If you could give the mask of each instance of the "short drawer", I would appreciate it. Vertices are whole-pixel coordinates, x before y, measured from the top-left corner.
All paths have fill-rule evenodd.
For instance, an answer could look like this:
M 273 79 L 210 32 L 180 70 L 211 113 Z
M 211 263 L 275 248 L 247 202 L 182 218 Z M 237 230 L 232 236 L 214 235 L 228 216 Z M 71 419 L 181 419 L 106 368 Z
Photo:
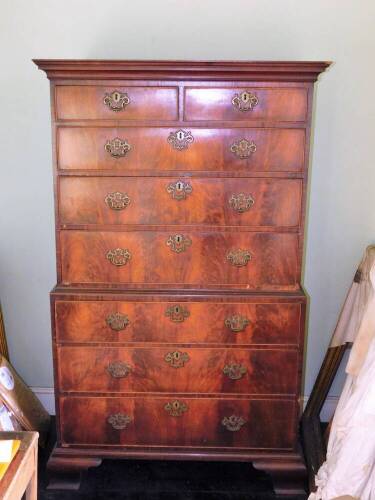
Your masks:
M 59 194 L 59 204 L 60 224 L 109 224 L 113 225 L 130 224 L 174 225 L 189 224 L 244 226 L 295 227 L 299 225 L 300 221 L 302 190 L 302 181 L 298 179 L 220 178 L 222 179 L 177 177 L 167 178 L 144 177 L 140 178 L 105 177 L 62 177 L 60 181 Z
M 307 90 L 303 88 L 252 88 L 248 86 L 235 88 L 185 88 L 185 114 L 184 118 L 188 121 L 203 120 L 242 121 L 253 120 L 263 120 L 293 122 L 304 122 L 307 118 L 308 103 L 307 98 Z
M 230 286 L 261 290 L 295 290 L 299 288 L 298 282 L 299 270 L 298 235 L 294 233 L 245 232 L 225 231 L 193 231 L 181 229 L 177 232 L 155 231 L 144 230 L 123 232 L 115 231 L 88 231 L 64 230 L 60 232 L 61 266 L 62 284 L 71 284 L 96 283 L 112 285 L 129 284 L 180 286 L 182 284 L 201 287 Z
M 101 398 L 87 397 L 59 397 L 60 417 L 60 433 L 62 443 L 71 445 L 154 446 L 232 448 L 290 449 L 295 446 L 296 432 L 296 409 L 294 400 L 280 399 L 271 400 L 263 399 L 233 399 L 170 397 L 151 396 L 153 397 L 119 397 Z
M 108 120 L 176 120 L 178 116 L 178 87 L 131 87 L 113 86 L 109 84 L 104 86 L 60 85 L 55 86 L 55 107 L 57 120 Z
M 228 171 L 251 172 L 255 171 L 286 172 L 299 172 L 303 170 L 305 158 L 305 130 L 301 128 L 287 129 L 238 128 L 228 129 L 187 128 L 179 129 L 166 127 L 162 128 L 151 128 L 119 127 L 115 128 L 77 127 L 66 127 L 62 126 L 57 129 L 57 145 L 58 167 L 63 170 L 167 171 Z
M 180 347 L 171 345 L 165 348 L 153 347 L 98 347 L 85 345 L 85 347 L 65 346 L 57 348 L 59 388 L 62 392 L 161 392 L 192 393 L 220 393 L 293 395 L 297 392 L 298 351 L 294 349 L 247 349 Z
M 262 344 L 298 345 L 300 336 L 301 303 L 274 303 L 270 302 L 260 303 L 248 303 L 182 302 L 177 297 L 175 302 L 145 302 L 102 300 L 57 300 L 55 304 L 56 342 L 101 342 L 105 343 L 134 342 L 182 343 L 193 344 L 197 343 L 253 345 Z

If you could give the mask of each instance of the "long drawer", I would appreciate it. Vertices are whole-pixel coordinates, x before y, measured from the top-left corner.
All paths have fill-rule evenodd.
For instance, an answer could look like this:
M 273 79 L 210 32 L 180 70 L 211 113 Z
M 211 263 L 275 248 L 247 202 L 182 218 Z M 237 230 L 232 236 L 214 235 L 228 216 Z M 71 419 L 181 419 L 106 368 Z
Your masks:
M 162 178 L 146 177 L 142 178 L 98 177 L 61 177 L 59 189 L 59 205 L 60 223 L 65 224 L 191 224 L 244 226 L 295 227 L 300 223 L 302 188 L 302 181 L 297 179 L 223 178 L 219 179 L 201 178 Z
M 299 276 L 298 235 L 291 233 L 258 233 L 226 231 L 214 232 L 182 231 L 178 233 L 162 231 L 132 231 L 126 232 L 65 230 L 60 232 L 62 282 L 66 284 L 83 283 L 132 284 L 184 285 L 212 287 L 221 285 L 242 287 L 247 289 L 280 290 L 297 290 Z
M 131 342 L 183 343 L 194 344 L 199 343 L 222 344 L 282 344 L 298 345 L 300 335 L 301 303 L 252 303 L 178 302 L 132 302 L 105 300 L 59 300 L 55 302 L 54 310 L 57 342 L 103 342 L 108 343 Z
M 167 348 L 151 347 L 95 347 L 86 345 L 82 347 L 61 346 L 57 348 L 57 354 L 60 391 L 67 392 L 164 392 L 197 393 L 279 394 L 292 395 L 297 392 L 298 351 L 294 349 L 271 349 L 207 348 L 171 346 Z
M 57 85 L 55 89 L 55 97 L 56 119 L 61 120 L 89 120 L 93 119 L 108 120 L 176 120 L 178 116 L 178 87 L 147 87 L 137 86 L 133 87 L 113 86 L 108 84 L 103 86 L 81 85 Z
M 145 446 L 203 447 L 224 448 L 290 449 L 295 446 L 296 420 L 296 409 L 294 400 L 241 399 L 191 398 L 153 397 L 112 397 L 108 398 L 78 397 L 59 397 L 61 436 L 62 444 L 80 445 Z
M 263 129 L 259 128 L 249 129 L 242 128 L 224 129 L 188 128 L 182 130 L 174 128 L 134 128 L 59 127 L 57 131 L 57 144 L 58 168 L 72 170 L 82 169 L 130 171 L 130 170 L 145 171 L 232 171 L 247 172 L 260 171 L 301 172 L 304 167 L 305 145 L 305 129 Z

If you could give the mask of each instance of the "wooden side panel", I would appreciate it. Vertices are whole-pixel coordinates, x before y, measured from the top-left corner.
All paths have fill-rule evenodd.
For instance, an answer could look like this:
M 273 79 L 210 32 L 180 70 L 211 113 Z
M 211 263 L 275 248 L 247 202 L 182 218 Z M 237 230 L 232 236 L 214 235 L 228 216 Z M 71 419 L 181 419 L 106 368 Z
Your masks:
M 134 398 L 130 397 L 112 398 L 60 397 L 60 407 L 62 427 L 61 432 L 62 442 L 68 444 L 131 446 L 155 445 L 184 447 L 189 446 L 221 448 L 226 447 L 272 449 L 289 449 L 293 447 L 295 438 L 294 422 L 295 404 L 293 400 L 237 399 L 204 399 L 178 398 L 188 409 L 179 417 L 170 416 L 165 409 L 165 405 L 177 399 L 154 396 L 147 398 Z M 129 424 L 122 430 L 115 430 L 108 421 L 111 415 L 121 414 L 130 418 Z M 223 419 L 233 415 L 244 419 L 244 423 L 238 431 L 229 431 L 222 423 Z
M 282 121 L 299 121 L 304 122 L 307 118 L 307 90 L 304 88 L 277 88 L 271 89 L 245 87 L 241 88 L 186 88 L 185 93 L 185 120 L 200 120 L 244 121 L 251 119 Z M 245 91 L 256 97 L 257 103 L 247 111 L 241 110 L 231 101 Z
M 297 362 L 298 354 L 296 350 L 277 349 L 238 349 L 194 348 L 170 346 L 165 348 L 151 347 L 71 347 L 65 346 L 57 348 L 58 355 L 60 390 L 66 392 L 165 392 L 192 393 L 231 393 L 254 394 L 275 394 L 294 395 L 297 387 Z M 225 369 L 232 369 L 226 374 Z M 121 371 L 125 366 L 126 372 Z
M 302 189 L 302 181 L 298 179 L 217 179 L 197 178 L 191 179 L 174 177 L 170 178 L 124 178 L 116 177 L 104 178 L 84 177 L 72 178 L 63 176 L 60 180 L 60 223 L 65 224 L 175 224 L 208 224 L 242 226 L 297 227 L 300 221 Z M 122 210 L 116 205 L 111 204 L 111 196 L 115 193 L 121 193 L 122 198 L 128 205 L 122 205 Z M 187 188 L 180 193 L 176 187 L 176 182 L 182 182 Z M 186 196 L 183 200 L 172 196 Z M 248 200 L 250 205 L 245 205 Z
M 238 171 L 243 172 L 262 171 L 301 172 L 304 166 L 305 129 L 220 129 L 188 128 L 195 140 L 185 149 L 177 150 L 167 141 L 169 134 L 178 130 L 174 128 L 119 128 L 59 127 L 57 135 L 58 145 L 58 168 L 70 170 L 121 170 L 190 171 Z M 125 157 L 115 158 L 104 149 L 107 142 L 117 138 L 124 140 L 132 147 Z M 242 139 L 253 141 L 256 146 L 256 151 L 246 158 L 241 158 L 231 151 L 231 146 Z
M 286 233 L 207 232 L 181 231 L 179 235 L 186 244 L 185 250 L 178 253 L 173 250 L 175 233 L 160 231 L 99 232 L 70 230 L 60 232 L 61 245 L 62 279 L 64 284 L 75 283 L 95 283 L 122 284 L 131 283 L 166 284 L 208 286 L 223 285 L 245 285 L 246 289 L 281 290 L 294 290 L 298 288 L 298 235 Z M 127 251 L 130 258 L 126 264 L 119 266 L 110 262 L 108 252 L 119 249 Z M 233 265 L 228 258 L 239 250 L 241 254 L 239 261 L 246 265 L 239 266 Z M 251 258 L 246 264 L 244 258 L 249 253 Z
M 57 120 L 92 120 L 97 119 L 106 120 L 176 120 L 178 117 L 178 87 L 172 87 L 157 88 L 153 87 L 130 87 L 114 86 L 109 83 L 107 85 L 99 86 L 91 86 L 75 85 L 71 86 L 61 85 L 57 85 L 55 90 L 56 116 Z M 111 95 L 115 90 L 128 96 L 129 102 L 123 109 L 114 111 L 107 105 L 103 101 L 107 94 Z
M 55 305 L 56 329 L 56 341 L 61 342 L 138 342 L 185 343 L 194 344 L 198 343 L 249 344 L 299 344 L 300 303 L 245 303 L 179 302 L 177 298 L 175 302 L 130 302 L 108 301 L 74 301 L 58 300 Z M 108 323 L 108 318 L 117 313 L 125 317 L 128 322 L 121 330 L 114 330 Z M 169 310 L 177 305 L 183 311 L 172 319 Z M 240 316 L 238 323 L 234 318 Z M 238 331 L 241 326 L 241 318 L 243 329 Z

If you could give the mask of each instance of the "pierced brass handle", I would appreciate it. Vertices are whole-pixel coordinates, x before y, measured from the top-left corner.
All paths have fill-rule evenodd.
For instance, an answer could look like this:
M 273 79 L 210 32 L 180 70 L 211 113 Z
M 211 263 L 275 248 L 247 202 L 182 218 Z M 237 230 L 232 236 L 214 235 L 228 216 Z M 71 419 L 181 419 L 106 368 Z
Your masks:
M 106 317 L 106 323 L 112 330 L 119 331 L 123 330 L 128 326 L 130 322 L 128 316 L 124 314 L 118 312 L 116 313 L 112 313 Z
M 185 403 L 178 400 L 173 400 L 175 401 L 168 402 L 164 407 L 165 411 L 171 416 L 176 417 L 182 416 L 181 415 L 188 410 L 188 406 Z
M 175 149 L 179 151 L 183 150 L 188 148 L 191 143 L 193 143 L 194 139 L 192 135 L 191 131 L 187 131 L 180 129 L 178 130 L 170 133 L 167 139 L 167 142 Z
M 226 429 L 232 432 L 234 432 L 239 431 L 246 422 L 247 421 L 243 418 L 238 416 L 232 415 L 231 416 L 223 418 L 221 423 Z
M 115 138 L 111 140 L 108 140 L 104 146 L 105 151 L 110 154 L 113 158 L 117 159 L 123 157 L 125 157 L 127 153 L 131 150 L 131 145 L 124 139 L 122 139 L 118 137 Z
M 130 416 L 122 413 L 116 413 L 118 414 L 113 414 L 108 416 L 107 421 L 114 429 L 118 430 L 122 430 L 126 428 L 132 420 Z
M 115 112 L 121 111 L 130 103 L 130 99 L 127 93 L 123 93 L 117 90 L 115 90 L 111 93 L 106 93 L 103 102 L 106 106 L 113 111 L 117 111 Z
M 188 237 L 181 234 L 177 234 L 175 235 L 171 235 L 166 242 L 166 245 L 170 247 L 172 251 L 176 253 L 180 253 L 186 251 L 187 248 L 192 244 L 192 240 Z
M 127 263 L 131 258 L 131 254 L 129 250 L 120 248 L 116 248 L 118 249 L 109 250 L 106 255 L 106 257 L 109 261 L 112 264 L 116 266 L 123 266 L 127 264 Z
M 240 364 L 232 364 L 228 365 L 225 365 L 222 372 L 232 380 L 238 380 L 242 378 L 247 372 L 246 368 Z
M 243 91 L 243 92 L 235 94 L 232 99 L 232 105 L 237 109 L 242 112 L 246 112 L 251 110 L 257 105 L 259 101 L 257 96 L 254 94 L 248 91 Z
M 167 193 L 171 195 L 172 198 L 179 201 L 184 200 L 188 197 L 187 196 L 191 194 L 193 189 L 190 183 L 180 180 L 173 183 L 170 183 L 166 188 Z
M 246 266 L 251 259 L 252 258 L 251 254 L 248 250 L 240 249 L 235 249 L 237 250 L 232 250 L 228 253 L 226 257 L 228 262 L 230 262 L 233 266 L 238 267 L 242 267 Z
M 129 375 L 132 370 L 131 366 L 121 361 L 111 362 L 107 367 L 107 370 L 110 375 L 114 378 L 125 378 Z
M 116 191 L 117 192 L 109 193 L 107 194 L 104 200 L 108 207 L 113 210 L 118 211 L 120 211 L 124 209 L 129 205 L 130 201 L 130 200 L 129 196 L 125 193 L 120 192 Z
M 250 322 L 246 317 L 239 315 L 234 315 L 225 319 L 225 326 L 231 330 L 232 332 L 236 332 L 237 333 L 245 330 L 246 328 L 250 323 Z
M 185 363 L 187 363 L 190 359 L 188 353 L 179 351 L 173 351 L 175 352 L 171 352 L 167 353 L 164 359 L 171 367 L 175 368 L 179 368 L 184 367 Z
M 169 317 L 172 322 L 178 323 L 182 322 L 191 315 L 187 308 L 184 307 L 180 305 L 173 305 L 169 307 L 168 307 L 165 312 L 165 316 Z
M 249 158 L 252 154 L 256 152 L 257 148 L 256 144 L 252 141 L 248 141 L 247 139 L 240 139 L 232 144 L 230 148 L 230 151 L 234 154 L 241 159 L 245 159 Z
M 255 202 L 251 194 L 240 193 L 238 194 L 232 194 L 232 195 L 229 200 L 229 206 L 235 211 L 241 214 L 249 210 L 253 206 Z

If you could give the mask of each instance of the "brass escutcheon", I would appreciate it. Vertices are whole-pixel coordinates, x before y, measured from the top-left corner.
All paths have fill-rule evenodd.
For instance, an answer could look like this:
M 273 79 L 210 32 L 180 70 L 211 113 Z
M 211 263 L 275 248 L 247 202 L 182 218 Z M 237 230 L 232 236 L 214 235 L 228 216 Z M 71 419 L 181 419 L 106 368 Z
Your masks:
M 180 253 L 186 251 L 187 248 L 192 244 L 192 240 L 188 237 L 181 234 L 177 234 L 175 235 L 171 235 L 166 242 L 166 245 L 170 247 L 172 251 L 176 253 Z
M 108 417 L 107 421 L 113 428 L 117 430 L 121 430 L 125 429 L 132 420 L 130 416 L 120 413 L 116 413 L 118 414 L 113 414 Z
M 235 94 L 232 99 L 232 105 L 237 109 L 243 112 L 246 112 L 251 110 L 257 105 L 259 101 L 256 95 L 248 91 L 243 91 L 243 92 Z
M 131 147 L 129 143 L 124 139 L 122 139 L 117 137 L 111 140 L 108 140 L 104 146 L 105 151 L 110 154 L 113 158 L 118 159 L 118 158 L 125 157 L 127 153 L 131 150 Z
M 252 154 L 256 152 L 257 148 L 256 144 L 252 141 L 248 141 L 247 139 L 240 139 L 232 144 L 230 148 L 230 151 L 234 154 L 241 159 L 245 159 L 249 158 Z
M 130 100 L 127 93 L 123 93 L 117 90 L 115 90 L 111 93 L 106 93 L 104 99 L 103 98 L 103 103 L 107 106 L 113 111 L 122 111 L 130 102 Z
M 172 198 L 179 201 L 181 200 L 185 200 L 187 197 L 187 195 L 191 194 L 193 189 L 190 183 L 182 181 L 183 180 L 179 180 L 166 186 L 166 191 L 170 194 Z
M 131 254 L 128 249 L 116 248 L 118 249 L 109 250 L 106 255 L 106 257 L 109 261 L 112 264 L 116 266 L 122 266 L 127 264 L 127 263 L 131 258 Z
M 164 407 L 164 408 L 170 416 L 177 417 L 181 416 L 182 414 L 188 410 L 188 406 L 185 403 L 178 400 L 173 400 L 175 401 L 168 402 Z
M 167 139 L 167 142 L 175 149 L 179 151 L 186 149 L 194 140 L 194 139 L 190 131 L 186 131 L 181 129 L 178 130 L 170 133 Z
M 109 193 L 107 194 L 104 200 L 108 207 L 112 209 L 112 210 L 119 211 L 124 209 L 129 205 L 130 201 L 130 199 L 128 195 L 124 193 L 116 191 L 117 192 Z
M 184 307 L 180 305 L 173 305 L 169 307 L 168 307 L 165 312 L 165 316 L 169 317 L 171 321 L 178 323 L 182 322 L 191 315 L 187 308 Z
M 121 361 L 116 361 L 111 363 L 107 366 L 107 370 L 110 375 L 114 378 L 125 378 L 129 375 L 132 370 L 130 366 L 126 363 Z
M 229 200 L 229 204 L 232 209 L 241 214 L 249 210 L 253 206 L 255 202 L 251 194 L 240 193 L 238 194 L 232 194 L 232 195 Z
M 189 361 L 190 358 L 187 352 L 175 351 L 167 353 L 164 359 L 171 367 L 175 368 L 179 368 L 184 367 L 185 363 Z
M 119 331 L 124 330 L 130 322 L 128 316 L 124 314 L 117 312 L 116 313 L 112 313 L 106 317 L 106 323 L 112 330 Z
M 235 432 L 240 430 L 242 426 L 246 423 L 245 419 L 241 417 L 233 415 L 232 415 L 228 417 L 224 417 L 222 420 L 222 425 L 228 430 L 232 432 Z
M 251 259 L 251 253 L 247 250 L 239 249 L 235 249 L 237 250 L 232 250 L 228 253 L 226 257 L 227 259 L 233 266 L 240 267 L 246 266 Z
M 246 317 L 239 315 L 234 315 L 225 319 L 225 326 L 228 328 L 233 332 L 240 332 L 245 330 L 246 328 L 250 323 L 250 322 Z
M 224 376 L 225 375 L 232 380 L 238 380 L 242 378 L 247 372 L 246 368 L 240 364 L 232 364 L 228 365 L 225 365 L 223 369 Z

